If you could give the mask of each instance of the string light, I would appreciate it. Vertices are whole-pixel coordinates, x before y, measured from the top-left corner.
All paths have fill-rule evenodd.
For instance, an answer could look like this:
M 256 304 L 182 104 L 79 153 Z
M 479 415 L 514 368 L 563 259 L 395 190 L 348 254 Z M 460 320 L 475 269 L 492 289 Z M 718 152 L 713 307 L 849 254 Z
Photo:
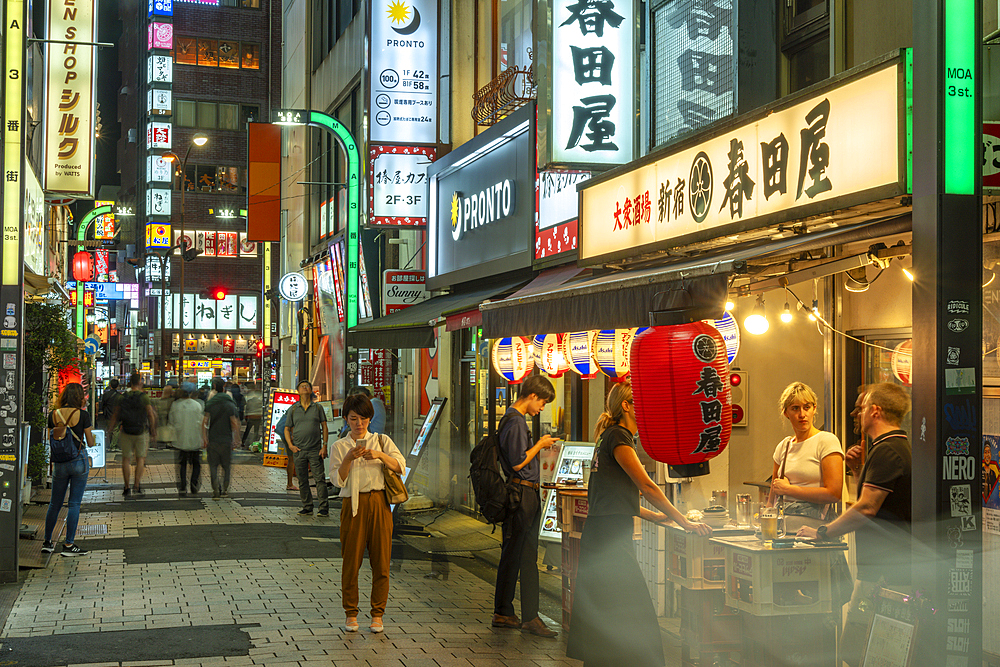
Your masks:
M 766 332 L 769 327 L 769 323 L 766 318 L 766 312 L 762 295 L 758 295 L 756 304 L 752 312 L 744 321 L 744 327 L 747 332 L 754 335 L 760 335 Z
M 781 321 L 785 323 L 789 323 L 793 320 L 793 316 L 788 303 L 787 300 L 784 305 L 784 308 L 780 316 Z

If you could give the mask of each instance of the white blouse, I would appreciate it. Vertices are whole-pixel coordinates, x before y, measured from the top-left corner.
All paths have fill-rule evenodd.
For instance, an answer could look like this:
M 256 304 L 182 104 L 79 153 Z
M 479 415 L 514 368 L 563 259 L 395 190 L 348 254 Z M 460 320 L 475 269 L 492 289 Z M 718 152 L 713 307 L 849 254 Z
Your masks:
M 353 460 L 347 479 L 341 478 L 339 469 L 350 450 L 363 443 L 366 448 L 384 452 L 399 462 L 401 470 L 405 470 L 406 465 L 405 458 L 391 439 L 385 435 L 367 433 L 362 440 L 355 441 L 349 434 L 333 443 L 330 458 L 331 473 L 335 478 L 335 483 L 341 490 L 339 495 L 343 498 L 351 497 L 354 515 L 357 511 L 357 495 L 362 493 L 384 489 L 383 462 L 377 459 L 368 460 L 359 458 Z

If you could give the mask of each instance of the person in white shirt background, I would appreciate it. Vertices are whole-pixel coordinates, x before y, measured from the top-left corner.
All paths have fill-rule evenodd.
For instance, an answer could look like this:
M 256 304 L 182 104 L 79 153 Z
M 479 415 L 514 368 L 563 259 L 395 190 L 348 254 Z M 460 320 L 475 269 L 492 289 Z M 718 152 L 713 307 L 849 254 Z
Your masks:
M 351 431 L 332 445 L 330 469 L 342 499 L 340 537 L 342 545 L 342 599 L 346 617 L 345 630 L 355 633 L 359 627 L 357 618 L 359 611 L 358 573 L 367 547 L 372 573 L 370 632 L 377 633 L 384 631 L 383 617 L 388 600 L 392 534 L 392 516 L 385 492 L 383 466 L 402 475 L 405 469 L 405 457 L 387 435 L 369 433 L 368 428 L 375 411 L 370 399 L 365 394 L 354 394 L 346 398 L 342 409 Z

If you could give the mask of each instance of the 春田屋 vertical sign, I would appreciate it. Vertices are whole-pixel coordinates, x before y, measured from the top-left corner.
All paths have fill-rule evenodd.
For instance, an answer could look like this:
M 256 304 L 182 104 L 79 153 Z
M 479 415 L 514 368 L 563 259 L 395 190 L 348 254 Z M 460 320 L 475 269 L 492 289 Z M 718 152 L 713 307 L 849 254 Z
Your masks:
M 634 143 L 635 67 L 635 23 L 634 0 L 552 0 L 551 109 L 550 155 L 553 162 L 568 164 L 622 164 L 632 160 Z
M 46 76 L 44 186 L 46 191 L 70 193 L 86 198 L 93 197 L 94 185 L 93 163 L 94 141 L 96 47 L 89 45 L 97 39 L 97 14 L 95 0 L 49 0 L 47 38 L 65 43 L 50 42 L 46 46 Z
M 437 0 L 375 0 L 371 3 L 370 114 L 370 143 L 433 144 L 437 142 L 438 29 L 437 20 Z
M 980 168 L 976 153 L 981 129 L 976 124 L 977 74 L 976 51 L 979 47 L 975 30 L 976 0 L 944 0 L 944 44 L 943 48 L 944 86 L 944 119 L 943 128 L 944 192 L 948 194 L 975 195 L 976 171 Z

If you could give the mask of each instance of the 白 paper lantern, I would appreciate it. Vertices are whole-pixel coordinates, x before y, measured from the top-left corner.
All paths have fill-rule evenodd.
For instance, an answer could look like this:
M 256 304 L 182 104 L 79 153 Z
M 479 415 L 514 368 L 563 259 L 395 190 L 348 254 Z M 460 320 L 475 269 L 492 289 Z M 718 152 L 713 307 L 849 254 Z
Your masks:
M 727 311 L 721 319 L 704 321 L 714 326 L 720 333 L 725 341 L 728 363 L 731 365 L 738 352 L 740 344 L 740 332 L 738 324 L 734 317 Z
M 559 377 L 569 370 L 568 355 L 566 344 L 569 335 L 563 334 L 539 334 L 534 338 L 535 362 L 539 368 L 552 377 Z
M 912 340 L 909 339 L 895 346 L 891 355 L 890 364 L 894 375 L 903 385 L 910 386 L 912 377 Z
M 497 339 L 492 351 L 492 361 L 494 369 L 511 384 L 518 384 L 531 372 L 533 365 L 533 351 L 529 339 L 518 337 Z
M 692 323 L 651 328 L 637 337 L 632 346 L 630 358 L 634 406 L 642 446 L 652 458 L 672 466 L 677 476 L 687 477 L 709 474 L 708 461 L 723 451 L 729 442 L 732 425 L 732 409 L 725 341 L 715 327 L 702 321 Z
M 629 362 L 629 354 L 635 330 L 631 329 L 599 330 L 595 336 L 594 351 L 594 358 L 602 372 L 615 381 L 623 381 L 629 374 L 630 369 Z
M 594 379 L 601 370 L 593 359 L 594 342 L 596 331 L 570 332 L 568 344 L 568 360 L 571 369 L 581 375 L 583 379 Z
M 72 272 L 74 280 L 84 282 L 92 281 L 94 274 L 94 261 L 93 257 L 89 252 L 83 251 L 79 251 L 73 255 Z

